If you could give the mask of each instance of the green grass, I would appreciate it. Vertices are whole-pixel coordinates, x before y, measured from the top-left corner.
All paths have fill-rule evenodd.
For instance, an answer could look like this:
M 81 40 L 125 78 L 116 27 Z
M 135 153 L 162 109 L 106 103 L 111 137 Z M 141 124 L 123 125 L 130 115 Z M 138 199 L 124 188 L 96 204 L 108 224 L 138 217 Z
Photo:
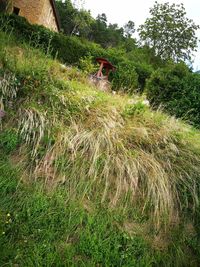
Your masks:
M 31 48 L 26 44 L 21 44 L 12 37 L 0 32 L 0 74 L 1 78 L 0 105 L 6 112 L 6 116 L 1 123 L 0 140 L 0 266 L 125 266 L 129 267 L 138 266 L 199 266 L 200 260 L 198 215 L 199 211 L 200 143 L 200 132 L 193 128 L 158 111 L 154 112 L 144 103 L 144 97 L 131 96 L 101 92 L 90 83 L 85 75 L 73 67 L 64 68 L 55 60 L 44 54 L 39 50 Z
M 152 266 L 147 263 L 151 262 L 153 257 L 149 250 L 149 245 L 144 241 L 142 237 L 137 236 L 131 237 L 116 226 L 121 222 L 120 214 L 115 215 L 109 212 L 100 207 L 90 212 L 87 211 L 83 204 L 71 200 L 64 190 L 58 189 L 56 192 L 48 194 L 44 192 L 43 187 L 39 184 L 31 187 L 21 184 L 17 178 L 19 171 L 11 166 L 9 162 L 5 160 L 0 160 L 0 206 L 1 210 L 0 221 L 0 243 L 1 249 L 0 266 L 12 266 L 17 263 L 21 266 L 96 266 L 96 264 L 102 264 L 102 266 Z M 115 224 L 112 223 L 115 217 Z
M 196 237 L 192 239 L 185 234 L 173 231 L 172 234 L 176 234 L 175 239 L 166 250 L 160 249 L 152 247 L 151 234 L 145 235 L 141 231 L 129 233 L 123 228 L 124 220 L 128 220 L 127 216 L 115 211 L 109 211 L 103 206 L 93 204 L 93 207 L 87 205 L 87 202 L 83 203 L 70 199 L 66 191 L 59 187 L 56 192 L 47 193 L 41 184 L 33 185 L 27 185 L 19 182 L 20 174 L 20 170 L 12 167 L 8 160 L 2 159 L 0 161 L 0 245 L 1 249 L 0 260 L 0 266 L 12 266 L 16 265 L 29 267 L 30 266 L 142 266 L 197 266 L 194 258 L 191 263 L 191 258 L 186 258 L 184 247 L 190 242 L 194 243 L 189 246 L 197 249 L 197 241 Z M 146 219 L 141 217 L 136 219 L 135 224 L 141 223 L 141 227 L 145 223 Z M 179 259 L 176 253 L 180 253 L 184 259 Z M 177 261 L 177 265 L 172 264 Z

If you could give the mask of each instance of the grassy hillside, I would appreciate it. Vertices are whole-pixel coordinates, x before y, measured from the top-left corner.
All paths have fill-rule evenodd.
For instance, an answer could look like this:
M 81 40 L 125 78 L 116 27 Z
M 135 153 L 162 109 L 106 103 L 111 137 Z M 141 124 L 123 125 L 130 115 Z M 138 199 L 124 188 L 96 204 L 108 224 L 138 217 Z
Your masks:
M 1 123 L 0 144 L 0 266 L 159 266 L 200 266 L 199 229 L 198 223 L 199 213 L 200 142 L 200 132 L 158 111 L 154 113 L 140 96 L 130 97 L 126 95 L 101 92 L 90 84 L 86 76 L 75 68 L 69 67 L 65 68 L 40 51 L 20 43 L 10 35 L 0 32 L 0 103 L 6 114 Z

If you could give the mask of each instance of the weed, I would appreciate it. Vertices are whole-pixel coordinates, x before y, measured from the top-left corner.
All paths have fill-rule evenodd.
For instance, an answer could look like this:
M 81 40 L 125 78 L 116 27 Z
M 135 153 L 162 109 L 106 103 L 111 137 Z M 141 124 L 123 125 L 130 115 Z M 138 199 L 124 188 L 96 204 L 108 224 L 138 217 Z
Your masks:
M 18 135 L 16 131 L 11 129 L 8 129 L 1 132 L 0 133 L 0 149 L 2 149 L 6 154 L 16 150 L 20 142 L 19 136 Z

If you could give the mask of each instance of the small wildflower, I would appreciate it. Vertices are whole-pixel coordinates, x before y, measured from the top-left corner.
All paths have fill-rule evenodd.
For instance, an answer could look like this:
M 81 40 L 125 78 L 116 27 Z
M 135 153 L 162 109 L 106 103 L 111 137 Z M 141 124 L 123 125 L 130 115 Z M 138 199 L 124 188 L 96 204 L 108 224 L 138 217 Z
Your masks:
M 7 215 L 7 217 L 10 217 L 11 216 L 9 212 Z
M 2 235 L 5 235 L 5 232 L 2 232 Z

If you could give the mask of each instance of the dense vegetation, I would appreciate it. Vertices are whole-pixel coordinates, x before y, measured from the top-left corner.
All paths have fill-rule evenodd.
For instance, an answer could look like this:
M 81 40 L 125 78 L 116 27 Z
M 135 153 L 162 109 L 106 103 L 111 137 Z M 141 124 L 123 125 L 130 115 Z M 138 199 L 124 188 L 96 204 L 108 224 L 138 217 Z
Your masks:
M 157 69 L 152 75 L 148 82 L 147 87 L 147 96 L 154 107 L 158 107 L 161 106 L 171 114 L 182 118 L 190 123 L 194 124 L 196 127 L 200 127 L 200 75 L 189 71 L 187 67 L 183 64 L 171 64 L 165 68 Z
M 99 56 L 109 59 L 117 68 L 117 72 L 110 76 L 113 90 L 120 90 L 132 94 L 145 92 L 153 107 L 161 107 L 171 114 L 181 118 L 198 127 L 200 115 L 199 110 L 200 87 L 198 75 L 192 73 L 190 69 L 182 62 L 180 64 L 185 70 L 178 78 L 175 69 L 179 69 L 179 63 L 173 63 L 173 59 L 180 60 L 183 55 L 191 56 L 192 48 L 194 49 L 196 45 L 195 31 L 198 27 L 186 18 L 183 6 L 178 6 L 166 4 L 161 5 L 157 3 L 151 10 L 152 16 L 146 23 L 140 27 L 140 34 L 144 40 L 144 34 L 148 40 L 163 47 L 162 40 L 159 42 L 153 39 L 153 35 L 148 37 L 148 27 L 156 27 L 157 23 L 152 25 L 151 21 L 157 21 L 156 16 L 165 16 L 166 7 L 171 11 L 171 22 L 174 18 L 176 23 L 183 21 L 185 26 L 188 22 L 188 29 L 190 33 L 189 39 L 194 41 L 189 42 L 190 47 L 179 45 L 183 41 L 182 36 L 177 37 L 175 45 L 178 43 L 177 49 L 173 49 L 173 55 L 166 48 L 165 51 L 168 55 L 165 59 L 161 54 L 156 52 L 159 49 L 155 47 L 149 47 L 150 43 L 146 42 L 143 46 L 139 45 L 132 36 L 134 30 L 134 24 L 131 20 L 119 32 L 117 27 L 112 27 L 107 24 L 107 20 L 105 14 L 96 18 L 96 20 L 92 18 L 89 12 L 83 9 L 78 9 L 73 6 L 70 1 L 59 2 L 59 0 L 57 4 L 60 11 L 62 25 L 64 30 L 64 34 L 51 32 L 43 27 L 35 25 L 30 25 L 24 18 L 13 16 L 1 15 L 1 26 L 4 31 L 13 31 L 17 37 L 35 47 L 39 47 L 46 53 L 55 57 L 64 63 L 76 66 L 80 68 L 86 73 L 94 73 L 96 69 L 94 59 Z M 90 35 L 93 28 L 93 36 L 95 34 L 104 40 L 109 46 L 105 49 L 103 43 L 82 33 L 80 26 L 88 21 L 93 22 L 87 26 L 90 28 Z M 118 36 L 119 42 L 111 42 L 106 38 L 111 35 Z M 166 26 L 165 30 L 166 34 L 169 26 L 169 34 L 174 31 L 171 27 L 166 17 Z M 101 34 L 96 28 L 99 23 L 101 30 Z M 112 33 L 106 34 L 105 31 L 111 31 L 112 28 Z M 78 19 L 87 21 L 79 23 Z M 177 32 L 183 32 L 180 28 Z M 94 40 L 96 43 L 89 41 Z M 98 31 L 94 31 L 93 27 Z
M 143 99 L 138 97 L 131 97 L 100 92 L 88 83 L 87 76 L 72 67 L 65 68 L 48 56 L 24 43 L 23 45 L 10 35 L 0 32 L 1 102 L 6 112 L 6 116 L 3 120 L 0 135 L 0 242 L 1 248 L 0 261 L 1 265 L 40 266 L 193 266 L 199 266 L 199 230 L 198 226 L 199 212 L 199 195 L 200 153 L 199 132 L 159 112 L 152 112 Z
M 148 43 L 141 47 L 132 37 L 135 25 L 131 20 L 121 29 L 116 25 L 108 25 L 104 14 L 92 19 L 88 11 L 76 9 L 69 0 L 63 3 L 57 1 L 64 20 L 66 11 L 62 7 L 67 5 L 71 24 L 62 20 L 64 33 L 54 33 L 40 26 L 30 25 L 24 18 L 2 14 L 0 20 L 0 111 L 4 109 L 6 116 L 0 119 L 0 266 L 18 266 L 22 267 L 49 266 L 96 266 L 153 267 L 157 266 L 198 267 L 200 263 L 200 202 L 200 134 L 199 130 L 161 112 L 156 108 L 160 107 L 171 114 L 182 118 L 196 126 L 200 126 L 200 78 L 199 74 L 195 74 L 182 62 L 176 63 L 171 59 L 167 60 L 160 56 L 156 56 L 154 48 L 149 48 Z M 117 72 L 110 77 L 112 89 L 119 92 L 101 92 L 87 77 L 96 69 L 94 58 L 98 56 L 106 57 L 117 66 Z M 97 37 L 105 36 L 113 39 L 103 44 Z
M 134 21 L 130 21 L 121 28 L 116 24 L 108 24 L 107 19 L 105 14 L 98 15 L 96 19 L 92 18 L 90 13 L 82 8 L 79 9 L 71 4 L 70 0 L 61 1 L 57 0 L 57 4 L 61 19 L 61 23 L 65 34 L 84 37 L 97 43 L 105 47 L 117 47 L 121 54 L 119 59 L 120 63 L 118 67 L 118 71 L 113 82 L 113 88 L 122 88 L 128 92 L 143 92 L 146 84 L 146 80 L 151 76 L 150 81 L 147 87 L 147 96 L 154 107 L 160 106 L 172 114 L 182 118 L 199 127 L 200 123 L 199 101 L 200 97 L 200 89 L 199 76 L 191 73 L 188 67 L 184 66 L 183 61 L 181 64 L 185 70 L 177 75 L 176 70 L 180 65 L 171 64 L 179 61 L 183 60 L 190 60 L 192 53 L 196 49 L 198 40 L 194 32 L 200 27 L 191 20 L 187 18 L 185 9 L 182 3 L 179 5 L 166 3 L 161 4 L 156 2 L 150 10 L 150 17 L 146 19 L 145 23 L 138 28 L 140 38 L 139 43 L 133 36 L 135 29 Z M 87 24 L 87 33 L 82 31 L 81 26 L 85 27 Z M 113 60 L 110 54 L 106 56 Z M 141 57 L 142 53 L 145 56 Z M 75 26 L 76 31 L 73 30 Z M 139 45 L 141 42 L 143 46 Z
M 126 90 L 127 88 L 131 91 L 135 90 L 139 86 L 144 89 L 145 80 L 150 74 L 152 69 L 153 68 L 146 63 L 145 56 L 148 60 L 149 49 L 143 50 L 137 49 L 131 57 L 137 57 L 137 61 L 130 61 L 126 56 L 125 51 L 114 48 L 104 49 L 99 45 L 80 38 L 75 36 L 72 37 L 52 32 L 42 26 L 30 25 L 24 18 L 13 15 L 9 16 L 5 15 L 1 15 L 1 21 L 2 29 L 6 31 L 14 31 L 15 35 L 23 41 L 25 41 L 36 47 L 40 47 L 45 52 L 57 58 L 62 62 L 66 64 L 72 64 L 78 66 L 80 65 L 80 59 L 88 57 L 96 58 L 100 56 L 108 58 L 111 62 L 117 66 L 118 72 L 113 75 L 112 80 L 115 84 L 114 89 L 122 89 Z
M 116 24 L 112 24 L 107 22 L 107 18 L 105 13 L 98 15 L 96 19 L 91 16 L 90 11 L 85 10 L 82 6 L 77 7 L 77 6 L 72 4 L 71 0 L 64 0 L 66 1 L 57 0 L 56 2 L 57 8 L 59 12 L 61 23 L 62 29 L 65 34 L 73 36 L 73 35 L 83 37 L 89 40 L 99 44 L 104 48 L 113 47 L 117 47 L 122 46 L 125 48 L 127 44 L 130 48 L 135 48 L 136 44 L 136 40 L 131 37 L 135 30 L 135 26 L 133 21 L 128 21 L 124 27 L 120 27 Z

